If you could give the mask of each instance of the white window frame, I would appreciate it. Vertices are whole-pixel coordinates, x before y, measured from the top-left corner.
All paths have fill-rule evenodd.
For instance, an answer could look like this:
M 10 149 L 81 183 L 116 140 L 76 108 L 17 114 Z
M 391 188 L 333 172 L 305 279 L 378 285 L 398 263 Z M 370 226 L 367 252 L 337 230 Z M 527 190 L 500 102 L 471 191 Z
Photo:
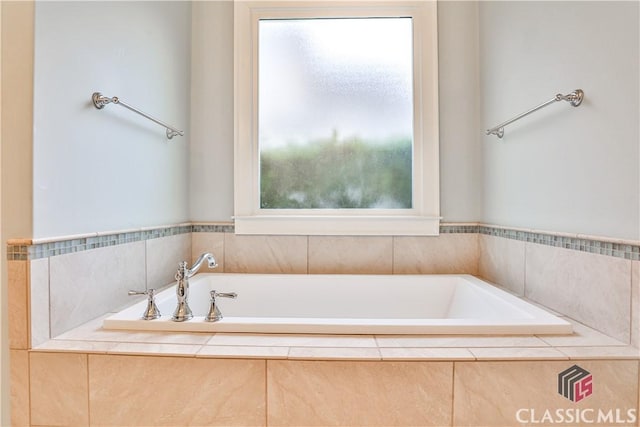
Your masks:
M 309 2 L 287 1 L 236 1 L 234 5 L 234 208 L 235 230 L 236 234 L 342 235 L 438 235 L 440 222 L 439 189 L 438 73 L 437 48 L 437 1 L 363 1 L 341 2 L 326 0 Z M 412 17 L 413 27 L 414 91 L 413 208 L 406 209 L 260 209 L 258 130 L 258 66 L 258 23 L 259 19 L 298 18 L 318 18 L 323 17 Z

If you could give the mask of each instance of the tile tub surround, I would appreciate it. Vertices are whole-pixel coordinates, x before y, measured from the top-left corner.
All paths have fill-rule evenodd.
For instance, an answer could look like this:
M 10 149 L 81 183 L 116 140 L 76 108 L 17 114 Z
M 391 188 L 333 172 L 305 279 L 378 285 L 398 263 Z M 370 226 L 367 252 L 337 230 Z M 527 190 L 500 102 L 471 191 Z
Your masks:
M 145 242 L 135 242 L 118 246 L 102 248 L 57 256 L 49 258 L 50 318 L 50 330 L 52 336 L 56 336 L 88 321 L 101 311 L 110 307 L 126 306 L 130 301 L 127 291 L 145 288 Z
M 525 292 L 525 242 L 488 235 L 479 235 L 479 251 L 478 274 L 487 280 L 500 285 L 519 296 L 523 296 Z
M 267 426 L 326 426 L 330 425 L 367 426 L 443 426 L 451 424 L 453 362 L 383 362 L 269 361 L 267 368 L 267 405 L 268 409 Z
M 393 242 L 393 274 L 467 274 L 478 275 L 478 245 L 479 237 L 477 233 L 444 233 L 437 237 L 412 236 L 394 237 Z
M 638 360 L 543 360 L 515 361 L 431 360 L 397 361 L 251 359 L 247 358 L 151 356 L 96 353 L 65 353 L 34 350 L 29 353 L 31 370 L 30 409 L 30 425 L 161 425 L 326 426 L 522 426 L 515 418 L 519 408 L 550 409 L 620 408 L 638 410 Z M 557 393 L 557 374 L 576 363 L 593 374 L 594 394 L 578 403 L 572 403 Z M 183 381 L 167 383 L 167 374 L 176 372 Z M 62 394 L 55 384 L 65 386 Z
M 9 239 L 7 246 L 7 260 L 30 260 L 117 245 L 183 234 L 211 234 L 234 233 L 234 223 L 184 223 L 175 225 L 111 232 L 91 233 L 82 235 L 40 239 Z M 440 236 L 451 234 L 476 234 L 569 249 L 632 260 L 640 262 L 640 241 L 633 240 L 613 239 L 602 236 L 592 236 L 577 234 L 526 229 L 517 229 L 478 223 L 448 223 L 442 222 L 440 226 Z
M 579 366 L 593 374 L 593 394 L 578 402 L 572 402 L 561 395 L 557 391 L 558 374 L 570 366 L 567 362 L 534 361 L 530 362 L 503 363 L 499 362 L 474 363 L 462 362 L 456 364 L 454 407 L 454 426 L 500 427 L 510 425 L 522 425 L 517 422 L 516 414 L 521 410 L 521 419 L 529 420 L 536 419 L 540 422 L 545 410 L 550 410 L 553 415 L 559 409 L 571 411 L 591 409 L 608 411 L 619 407 L 626 421 L 628 409 L 637 412 L 632 421 L 618 424 L 613 421 L 596 423 L 592 425 L 616 425 L 637 426 L 638 388 L 638 363 L 631 361 L 578 361 Z M 580 423 L 561 423 L 561 425 L 585 425 Z M 549 419 L 541 425 L 551 425 Z
M 30 372 L 29 381 L 30 391 L 30 417 L 32 425 L 89 425 L 89 407 L 86 398 L 88 387 L 86 376 L 88 365 L 88 356 L 82 353 L 58 354 L 37 353 L 33 352 L 29 355 Z
M 636 247 L 629 242 L 592 242 L 586 245 L 583 239 L 558 235 L 556 241 L 550 236 L 515 231 L 507 237 L 485 234 L 479 234 L 479 276 L 517 294 L 557 312 L 580 321 L 621 341 L 638 345 L 638 331 L 640 327 L 638 316 L 638 273 L 633 273 L 640 262 L 634 260 Z
M 261 342 L 250 345 L 230 344 L 231 337 L 209 336 L 205 342 L 199 334 L 175 337 L 154 334 L 106 336 L 94 334 L 90 340 L 76 328 L 48 341 L 41 335 L 34 345 L 33 338 L 38 336 L 33 326 L 33 312 L 28 303 L 34 304 L 33 292 L 48 288 L 50 262 L 63 254 L 91 252 L 87 245 L 67 246 L 59 242 L 16 241 L 9 252 L 12 275 L 9 303 L 11 308 L 12 354 L 17 362 L 12 364 L 12 403 L 18 406 L 12 411 L 23 419 L 35 409 L 24 408 L 24 396 L 29 394 L 29 386 L 24 379 L 29 377 L 29 348 L 36 347 L 31 353 L 86 354 L 90 370 L 92 356 L 118 357 L 147 355 L 150 360 L 161 358 L 232 359 L 265 361 L 266 365 L 275 360 L 290 362 L 298 360 L 312 360 L 350 361 L 354 363 L 383 363 L 389 361 L 408 363 L 450 362 L 454 364 L 454 377 L 458 363 L 483 363 L 491 361 L 503 363 L 522 363 L 517 361 L 553 361 L 581 363 L 585 360 L 612 361 L 638 361 L 638 349 L 624 345 L 630 340 L 621 342 L 603 335 L 589 328 L 576 325 L 576 334 L 569 337 L 548 337 L 523 340 L 516 347 L 509 347 L 506 337 L 487 337 L 482 341 L 461 343 L 452 339 L 436 342 L 429 337 L 413 337 L 413 341 L 381 343 L 381 337 L 369 337 L 376 347 L 364 347 L 364 352 L 358 351 L 360 343 L 343 351 L 348 340 L 317 342 L 308 338 L 297 338 L 290 346 L 274 343 Z M 632 260 L 629 302 L 638 308 L 638 267 L 637 254 L 638 242 L 619 242 L 589 238 L 586 245 L 579 245 L 583 238 L 560 236 L 555 241 L 553 234 L 509 230 L 475 224 L 443 225 L 442 235 L 468 234 L 470 239 L 487 237 L 527 243 L 527 239 L 541 238 L 541 245 L 564 247 L 574 253 L 597 253 L 607 258 Z M 222 271 L 229 256 L 225 250 L 225 235 L 234 231 L 231 225 L 190 225 L 186 234 L 192 239 L 191 249 L 196 252 L 212 250 L 222 263 Z M 399 270 L 407 266 L 401 252 L 395 253 L 400 238 L 392 238 L 391 256 Z M 104 247 L 115 248 L 149 239 L 119 242 L 106 235 Z M 631 337 L 637 345 L 637 310 L 632 311 Z M 482 248 L 478 242 L 478 269 L 483 255 Z M 492 268 L 497 270 L 505 266 L 497 263 Z M 228 344 L 213 343 L 224 338 Z M 493 271 L 496 277 L 500 277 L 500 271 Z M 45 301 L 47 293 L 39 292 Z M 437 242 L 438 237 L 426 242 Z M 248 337 L 235 337 L 236 341 Z M 426 264 L 418 268 L 430 268 Z M 16 421 L 13 425 L 25 425 Z M 40 265 L 32 264 L 39 259 Z M 167 237 L 185 233 L 174 233 Z
M 631 322 L 631 261 L 613 257 L 530 243 L 526 243 L 526 273 L 525 293 L 526 297 L 584 323 L 595 326 L 601 331 L 621 341 L 630 342 Z
M 175 355 L 193 357 L 211 357 L 281 359 L 380 360 L 442 360 L 447 358 L 469 360 L 519 360 L 523 359 L 568 360 L 577 358 L 590 359 L 640 359 L 640 350 L 623 343 L 570 319 L 574 330 L 573 335 L 505 336 L 426 335 L 351 335 L 228 333 L 189 333 L 113 330 L 102 330 L 103 316 L 65 333 L 32 349 L 38 351 L 84 352 L 107 354 L 142 354 Z M 512 350 L 514 357 L 506 357 L 504 353 L 488 354 L 489 349 L 502 350 Z M 301 350 L 318 349 L 318 356 Z M 484 351 L 480 356 L 474 355 Z
M 107 311 L 127 303 L 134 298 L 122 296 L 126 281 L 138 288 L 170 285 L 173 280 L 173 269 L 180 259 L 193 259 L 202 252 L 209 251 L 215 254 L 219 264 L 217 271 L 237 272 L 300 273 L 331 272 L 335 273 L 372 272 L 403 274 L 418 273 L 464 273 L 475 274 L 518 295 L 525 295 L 564 314 L 568 314 L 621 339 L 637 342 L 637 331 L 630 324 L 638 325 L 638 310 L 626 309 L 613 312 L 618 317 L 611 323 L 607 313 L 596 310 L 579 311 L 558 303 L 564 299 L 554 297 L 554 291 L 569 288 L 559 283 L 550 290 L 543 282 L 531 282 L 537 272 L 527 260 L 526 252 L 538 246 L 547 252 L 564 252 L 570 261 L 583 255 L 601 259 L 604 270 L 599 274 L 607 280 L 585 282 L 579 298 L 566 299 L 575 304 L 577 300 L 586 307 L 598 307 L 596 287 L 607 289 L 618 305 L 627 298 L 637 307 L 637 285 L 625 284 L 627 278 L 622 276 L 610 288 L 606 272 L 610 263 L 628 265 L 640 256 L 638 242 L 600 239 L 584 236 L 511 229 L 473 223 L 469 224 L 442 224 L 439 237 L 280 236 L 235 236 L 232 224 L 187 224 L 111 233 L 102 233 L 58 239 L 10 241 L 8 257 L 16 262 L 30 260 L 31 264 L 27 272 L 30 276 L 31 318 L 24 321 L 20 310 L 11 310 L 17 321 L 11 323 L 18 329 L 30 324 L 31 342 L 37 344 L 87 319 L 69 320 L 58 318 L 60 310 L 74 300 L 74 289 L 83 289 L 91 280 L 92 271 L 102 267 L 112 278 L 101 283 L 93 282 L 87 292 L 90 299 L 99 299 Z M 134 247 L 140 248 L 121 259 L 144 258 L 144 270 L 136 274 L 142 261 L 131 263 L 132 270 L 126 278 L 116 278 L 122 252 Z M 15 299 L 19 305 L 25 290 L 18 285 Z M 18 341 L 24 341 L 27 335 L 17 332 L 11 335 Z M 17 342 L 11 348 L 27 348 L 28 342 Z M 529 268 L 530 287 L 524 282 Z M 59 288 L 67 290 L 60 296 Z M 79 309 L 71 304 L 71 311 Z M 112 290 L 119 285 L 120 292 Z M 103 264 L 114 263 L 112 268 Z
M 628 402 L 617 394 L 618 387 L 637 398 L 637 373 L 640 356 L 639 351 L 574 321 L 576 334 L 569 336 L 414 336 L 255 334 L 156 333 L 102 330 L 100 318 L 72 330 L 29 351 L 19 351 L 13 370 L 12 389 L 15 425 L 31 413 L 31 425 L 363 425 L 438 425 L 468 425 L 465 420 L 508 419 L 498 403 L 491 409 L 472 401 L 470 410 L 465 402 L 478 379 L 494 369 L 524 378 L 548 375 L 557 376 L 556 368 L 546 369 L 549 363 L 564 369 L 576 363 L 602 376 L 593 366 L 609 365 L 616 375 L 603 381 L 608 398 L 597 402 Z M 552 391 L 542 389 L 533 400 L 520 394 L 518 399 L 536 407 L 558 404 Z M 179 393 L 197 398 L 182 407 L 174 392 L 176 387 L 187 387 Z M 515 377 L 507 376 L 496 387 L 516 388 Z M 167 372 L 185 380 L 177 385 L 167 383 Z M 545 388 L 551 379 L 533 383 Z M 513 421 L 495 425 L 517 425 Z M 474 370 L 463 364 L 479 365 Z M 55 384 L 65 386 L 63 394 Z
M 191 234 L 171 234 L 166 236 L 85 250 L 26 261 L 8 261 L 15 269 L 21 263 L 28 267 L 28 280 L 23 277 L 24 285 L 14 287 L 17 291 L 23 286 L 28 288 L 30 299 L 27 307 L 30 314 L 28 333 L 14 333 L 16 339 L 29 340 L 31 346 L 35 346 L 105 313 L 110 312 L 144 298 L 127 296 L 129 290 L 142 291 L 147 287 L 156 289 L 172 285 L 179 261 L 191 259 Z M 12 348 L 28 348 L 27 342 L 12 346 Z M 11 277 L 20 277 L 17 270 Z M 12 322 L 18 328 L 20 322 Z M 21 312 L 15 309 L 16 317 Z

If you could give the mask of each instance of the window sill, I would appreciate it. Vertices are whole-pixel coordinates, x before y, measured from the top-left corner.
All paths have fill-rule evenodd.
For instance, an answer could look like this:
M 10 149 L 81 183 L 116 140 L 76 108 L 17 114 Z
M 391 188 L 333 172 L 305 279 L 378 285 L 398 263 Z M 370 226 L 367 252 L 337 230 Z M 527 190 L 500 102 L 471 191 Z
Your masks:
M 251 235 L 338 235 L 388 235 L 437 236 L 439 233 L 440 217 L 412 216 L 306 216 L 284 215 L 262 215 L 258 216 L 235 216 L 235 233 Z

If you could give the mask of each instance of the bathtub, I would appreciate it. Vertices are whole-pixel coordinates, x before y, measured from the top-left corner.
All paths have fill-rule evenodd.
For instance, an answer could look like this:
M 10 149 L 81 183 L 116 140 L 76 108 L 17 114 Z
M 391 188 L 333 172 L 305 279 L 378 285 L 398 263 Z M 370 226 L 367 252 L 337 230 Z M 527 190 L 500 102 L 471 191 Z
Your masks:
M 163 317 L 153 320 L 139 319 L 146 307 L 146 299 L 106 318 L 102 324 L 105 329 L 150 330 L 159 331 L 286 333 L 359 334 L 568 334 L 572 332 L 571 323 L 473 276 L 467 275 L 297 275 L 263 274 L 202 273 L 190 278 L 189 303 L 195 318 L 185 322 L 174 322 L 170 320 L 176 305 L 175 285 L 156 294 L 156 302 Z M 225 318 L 213 323 L 203 321 L 209 307 L 209 291 L 214 289 L 219 292 L 236 292 L 237 299 L 218 298 L 216 302 Z

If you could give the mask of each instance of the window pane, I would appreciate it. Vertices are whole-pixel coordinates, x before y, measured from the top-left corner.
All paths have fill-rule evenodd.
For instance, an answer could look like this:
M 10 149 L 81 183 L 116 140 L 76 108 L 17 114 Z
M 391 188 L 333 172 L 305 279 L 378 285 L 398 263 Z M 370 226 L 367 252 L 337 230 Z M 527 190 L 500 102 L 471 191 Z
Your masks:
M 361 19 L 317 19 L 259 20 L 258 133 L 260 156 L 260 207 L 264 209 L 286 209 L 291 208 L 314 209 L 355 208 L 406 209 L 412 207 L 413 97 L 412 18 L 365 18 Z

